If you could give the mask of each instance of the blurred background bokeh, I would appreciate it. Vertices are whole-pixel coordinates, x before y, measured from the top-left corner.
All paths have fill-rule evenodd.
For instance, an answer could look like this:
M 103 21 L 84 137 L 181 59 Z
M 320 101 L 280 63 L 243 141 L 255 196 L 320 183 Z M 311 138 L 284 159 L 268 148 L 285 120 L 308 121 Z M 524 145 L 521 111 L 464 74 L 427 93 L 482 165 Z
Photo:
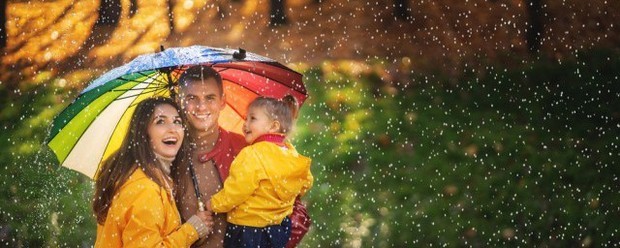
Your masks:
M 243 49 L 276 59 L 302 73 L 310 95 L 303 109 L 292 141 L 302 153 L 312 157 L 316 184 L 305 199 L 314 222 L 301 247 L 614 247 L 620 243 L 620 148 L 620 1 L 484 0 L 453 1 L 409 0 L 344 1 L 324 0 L 87 0 L 77 1 L 11 0 L 0 2 L 0 247 L 91 247 L 94 241 L 96 225 L 90 207 L 93 183 L 87 177 L 58 166 L 42 145 L 52 120 L 93 78 L 142 54 L 157 52 L 161 47 L 200 45 Z

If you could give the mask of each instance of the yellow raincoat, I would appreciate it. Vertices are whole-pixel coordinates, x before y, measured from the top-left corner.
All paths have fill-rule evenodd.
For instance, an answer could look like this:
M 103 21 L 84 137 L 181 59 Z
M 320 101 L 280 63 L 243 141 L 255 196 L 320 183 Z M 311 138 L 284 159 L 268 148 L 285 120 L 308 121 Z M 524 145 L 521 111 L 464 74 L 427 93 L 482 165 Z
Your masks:
M 115 195 L 105 221 L 104 225 L 98 225 L 95 247 L 188 247 L 199 238 L 197 231 L 190 223 L 181 224 L 181 219 L 174 200 L 168 191 L 147 177 L 141 169 L 136 169 Z
M 292 213 L 293 206 L 296 196 L 305 194 L 312 185 L 313 178 L 310 169 L 311 159 L 298 154 L 294 147 L 288 143 L 285 143 L 286 147 L 282 147 L 270 142 L 262 141 L 246 147 L 236 157 L 231 166 L 229 176 L 224 183 L 223 189 L 211 198 L 211 206 L 214 212 L 227 212 L 227 221 L 232 224 L 255 227 L 262 227 L 280 224 L 284 218 Z

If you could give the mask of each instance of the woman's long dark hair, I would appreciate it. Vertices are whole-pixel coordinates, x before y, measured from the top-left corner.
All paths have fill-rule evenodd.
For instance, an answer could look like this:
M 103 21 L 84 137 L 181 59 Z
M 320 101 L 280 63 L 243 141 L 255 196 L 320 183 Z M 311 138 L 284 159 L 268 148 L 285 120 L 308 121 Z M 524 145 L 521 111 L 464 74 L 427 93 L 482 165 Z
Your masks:
M 135 169 L 139 168 L 143 170 L 146 175 L 156 183 L 162 187 L 166 187 L 164 173 L 156 162 L 156 158 L 149 142 L 148 133 L 147 129 L 155 109 L 159 105 L 167 104 L 172 106 L 180 113 L 180 109 L 175 101 L 170 98 L 158 97 L 144 100 L 137 105 L 134 113 L 131 119 L 128 132 L 123 141 L 119 150 L 109 157 L 103 164 L 102 168 L 97 174 L 93 204 L 93 210 L 99 224 L 103 224 L 106 219 L 108 211 L 112 203 L 113 198 L 119 189 L 126 181 Z M 185 132 L 184 139 L 172 165 L 173 168 L 184 162 L 182 160 L 189 158 L 188 153 L 187 132 Z

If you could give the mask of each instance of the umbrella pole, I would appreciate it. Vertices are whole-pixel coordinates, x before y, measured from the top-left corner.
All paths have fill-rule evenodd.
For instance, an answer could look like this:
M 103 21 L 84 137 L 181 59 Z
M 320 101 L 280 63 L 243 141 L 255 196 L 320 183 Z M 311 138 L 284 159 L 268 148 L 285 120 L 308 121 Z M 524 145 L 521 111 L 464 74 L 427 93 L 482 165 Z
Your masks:
M 172 69 L 171 68 L 167 68 L 165 69 L 160 69 L 161 72 L 165 74 L 168 81 L 168 85 L 167 86 L 169 90 L 170 94 L 170 96 L 172 99 L 176 99 L 176 93 L 174 88 L 176 84 L 173 80 L 171 74 Z
M 195 194 L 197 198 L 199 211 L 205 211 L 205 208 L 204 203 L 202 200 L 202 198 L 200 192 L 196 175 L 192 161 L 190 161 L 189 168 L 193 183 L 194 187 Z
M 168 85 L 171 99 L 175 99 L 176 97 L 176 93 L 174 89 L 174 86 L 177 85 L 173 82 L 171 74 L 172 68 L 163 68 L 159 70 L 164 73 L 165 73 L 168 81 Z M 165 50 L 163 45 L 160 45 L 160 48 L 161 52 L 165 52 L 163 51 Z

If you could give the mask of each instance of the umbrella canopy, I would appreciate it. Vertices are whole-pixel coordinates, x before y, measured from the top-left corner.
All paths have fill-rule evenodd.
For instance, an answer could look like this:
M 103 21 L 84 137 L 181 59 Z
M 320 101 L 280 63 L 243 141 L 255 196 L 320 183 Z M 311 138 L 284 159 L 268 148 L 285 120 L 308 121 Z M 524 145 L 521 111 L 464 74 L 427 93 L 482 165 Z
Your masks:
M 170 96 L 175 94 L 176 81 L 184 70 L 192 65 L 207 65 L 212 67 L 222 75 L 226 105 L 220 116 L 219 125 L 234 132 L 240 132 L 248 104 L 257 96 L 266 96 L 280 98 L 288 94 L 294 96 L 301 106 L 308 95 L 302 81 L 302 75 L 271 59 L 244 51 L 200 46 L 193 46 L 183 48 L 170 48 L 158 53 L 143 55 L 124 65 L 109 71 L 89 84 L 70 105 L 65 108 L 54 120 L 46 143 L 54 153 L 62 166 L 78 171 L 93 178 L 102 162 L 120 148 L 121 143 L 125 136 L 136 104 L 147 98 L 157 96 Z

